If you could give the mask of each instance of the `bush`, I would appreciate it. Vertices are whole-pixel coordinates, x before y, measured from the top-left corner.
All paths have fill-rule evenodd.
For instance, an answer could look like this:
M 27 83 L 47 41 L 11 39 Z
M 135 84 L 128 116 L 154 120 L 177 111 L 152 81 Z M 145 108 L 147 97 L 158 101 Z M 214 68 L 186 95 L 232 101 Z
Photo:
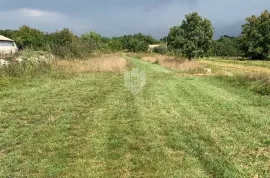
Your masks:
M 168 49 L 164 46 L 160 46 L 153 49 L 154 54 L 155 53 L 163 55 L 168 53 Z
M 12 63 L 7 66 L 2 67 L 0 70 L 0 76 L 3 77 L 30 77 L 39 76 L 42 74 L 48 73 L 48 72 L 52 71 L 52 64 L 48 63 L 44 61 L 39 62 L 31 61 L 24 61 L 20 63 L 16 63 L 14 62 Z
M 146 52 L 148 50 L 148 46 L 146 42 L 142 41 L 139 40 L 134 38 L 134 39 L 129 40 L 127 46 L 127 50 L 130 52 Z
M 50 53 L 42 51 L 33 51 L 29 49 L 27 49 L 22 51 L 18 54 L 14 56 L 10 56 L 10 57 L 5 59 L 9 61 L 9 64 L 5 66 L 0 67 L 0 77 L 30 77 L 39 76 L 42 74 L 46 74 L 52 71 L 52 62 L 54 58 Z
M 45 34 L 42 32 L 40 30 L 31 28 L 25 25 L 21 27 L 20 26 L 19 30 L 14 31 L 11 37 L 15 40 L 18 47 L 20 49 L 30 48 L 36 50 L 44 48 L 48 45 L 48 40 Z

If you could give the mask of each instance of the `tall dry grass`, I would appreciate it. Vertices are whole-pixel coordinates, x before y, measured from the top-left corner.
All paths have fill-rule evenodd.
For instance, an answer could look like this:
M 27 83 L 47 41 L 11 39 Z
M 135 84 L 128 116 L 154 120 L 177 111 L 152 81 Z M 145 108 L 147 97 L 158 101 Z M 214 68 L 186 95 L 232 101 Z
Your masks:
M 149 56 L 147 57 L 143 57 L 142 60 L 153 63 L 158 64 L 164 67 L 174 70 L 188 71 L 193 70 L 199 70 L 203 68 L 205 66 L 195 61 L 190 61 L 184 58 L 168 56 Z
M 54 66 L 55 66 L 59 69 L 68 72 L 75 73 L 94 72 L 120 72 L 124 70 L 127 66 L 128 62 L 124 58 L 117 55 L 102 55 L 104 56 L 96 57 L 86 60 L 57 60 L 54 62 Z

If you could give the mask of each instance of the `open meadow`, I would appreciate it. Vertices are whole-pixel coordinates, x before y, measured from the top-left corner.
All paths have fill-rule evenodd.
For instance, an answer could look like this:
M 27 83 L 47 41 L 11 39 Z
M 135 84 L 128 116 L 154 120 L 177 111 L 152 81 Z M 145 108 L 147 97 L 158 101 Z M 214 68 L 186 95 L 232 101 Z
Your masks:
M 1 70 L 0 85 L 0 177 L 124 177 L 256 177 L 270 177 L 270 81 L 269 76 L 270 62 L 252 62 L 214 59 L 199 59 L 191 62 L 163 56 L 143 56 L 139 58 L 126 54 L 117 54 L 98 57 L 82 61 L 70 60 L 56 60 L 48 66 L 43 66 L 35 70 L 27 68 L 20 72 L 15 73 L 13 68 Z M 143 83 L 135 93 L 132 87 L 127 87 L 127 83 L 136 86 L 127 76 L 131 76 L 133 69 L 138 69 L 141 73 L 139 81 Z

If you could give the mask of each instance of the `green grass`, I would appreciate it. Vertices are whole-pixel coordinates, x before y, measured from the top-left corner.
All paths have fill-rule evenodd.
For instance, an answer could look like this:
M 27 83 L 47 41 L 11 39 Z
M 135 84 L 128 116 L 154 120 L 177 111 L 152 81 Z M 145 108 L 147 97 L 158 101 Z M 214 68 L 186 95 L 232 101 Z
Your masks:
M 83 74 L 63 79 L 57 79 L 50 77 L 4 81 L 0 93 L 0 177 L 229 177 L 253 177 L 258 174 L 262 178 L 270 175 L 270 135 L 270 98 L 256 93 L 243 87 L 232 86 L 229 81 L 213 77 L 178 76 L 174 73 L 157 65 L 135 59 L 131 59 L 134 68 L 138 67 L 146 72 L 146 84 L 142 92 L 137 95 L 131 94 L 124 86 L 124 74 L 114 73 Z

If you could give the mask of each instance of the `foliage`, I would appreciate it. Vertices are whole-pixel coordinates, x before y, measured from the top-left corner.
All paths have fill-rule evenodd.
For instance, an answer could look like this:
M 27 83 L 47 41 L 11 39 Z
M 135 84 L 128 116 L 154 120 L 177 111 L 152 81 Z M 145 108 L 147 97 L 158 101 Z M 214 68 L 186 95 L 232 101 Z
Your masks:
M 148 50 L 148 46 L 146 42 L 142 41 L 139 41 L 141 40 L 135 38 L 131 38 L 128 42 L 126 48 L 129 52 L 146 52 Z
M 185 18 L 180 26 L 175 26 L 170 29 L 170 32 L 168 36 L 168 44 L 171 49 L 180 49 L 182 54 L 186 57 L 190 59 L 194 58 L 195 57 L 201 57 L 209 55 L 211 48 L 212 43 L 212 39 L 214 32 L 212 25 L 210 21 L 201 17 L 200 17 L 197 12 L 186 15 Z
M 64 46 L 71 43 L 75 41 L 77 37 L 68 29 L 66 28 L 62 29 L 64 30 L 53 32 L 55 33 L 47 34 L 47 35 L 49 38 L 50 43 L 55 45 L 58 46 Z
M 249 17 L 246 19 L 247 23 L 242 26 L 241 47 L 246 57 L 253 59 L 267 59 L 269 58 L 270 46 L 270 14 L 266 9 L 261 15 L 257 17 L 253 15 L 253 16 Z
M 11 63 L 7 66 L 2 67 L 0 70 L 0 77 L 35 77 L 49 74 L 49 73 L 53 72 L 52 68 L 52 64 L 45 61 L 35 62 L 37 61 L 23 61 L 19 63 L 17 62 L 15 62 Z
M 164 43 L 167 43 L 168 37 L 169 36 L 166 36 L 160 39 L 160 41 Z
M 215 41 L 214 40 L 213 47 L 213 55 L 217 56 L 226 57 L 233 57 L 240 56 L 241 54 L 239 44 L 239 39 L 235 37 L 223 36 L 221 38 Z
M 110 49 L 114 52 L 115 52 L 123 50 L 123 44 L 122 44 L 120 39 L 116 38 L 112 38 L 109 42 L 108 44 Z
M 161 54 L 163 55 L 168 53 L 168 50 L 166 46 L 162 45 L 161 46 L 154 48 L 153 51 L 154 53 Z
M 149 35 L 144 35 L 141 33 L 136 34 L 110 38 L 104 37 L 97 33 L 91 31 L 87 32 L 80 36 L 77 36 L 71 31 L 67 28 L 51 33 L 45 33 L 37 29 L 32 28 L 24 25 L 17 30 L 0 30 L 0 34 L 15 40 L 16 43 L 20 49 L 25 49 L 30 48 L 36 50 L 48 51 L 59 57 L 64 58 L 76 58 L 85 57 L 93 53 L 100 53 L 115 52 L 123 50 L 127 50 L 131 52 L 146 52 L 148 49 L 148 45 L 151 44 L 158 43 L 158 41 Z
M 117 39 L 121 41 L 122 47 L 123 49 L 128 51 L 131 52 L 146 52 L 148 49 L 148 45 L 152 44 L 159 43 L 157 40 L 152 37 L 148 35 L 144 35 L 140 33 L 133 35 L 125 35 L 120 37 L 116 37 L 113 39 Z
M 47 45 L 48 45 L 48 41 L 44 33 L 37 29 L 34 29 L 24 25 L 25 26 L 20 27 L 19 30 L 16 30 L 12 33 L 11 38 L 16 41 L 18 48 L 23 49 L 27 48 L 31 48 L 36 50 L 42 48 Z
M 8 38 L 12 38 L 12 34 L 15 32 L 12 30 L 7 30 L 9 29 L 5 30 L 0 30 L 0 35 L 4 36 Z

